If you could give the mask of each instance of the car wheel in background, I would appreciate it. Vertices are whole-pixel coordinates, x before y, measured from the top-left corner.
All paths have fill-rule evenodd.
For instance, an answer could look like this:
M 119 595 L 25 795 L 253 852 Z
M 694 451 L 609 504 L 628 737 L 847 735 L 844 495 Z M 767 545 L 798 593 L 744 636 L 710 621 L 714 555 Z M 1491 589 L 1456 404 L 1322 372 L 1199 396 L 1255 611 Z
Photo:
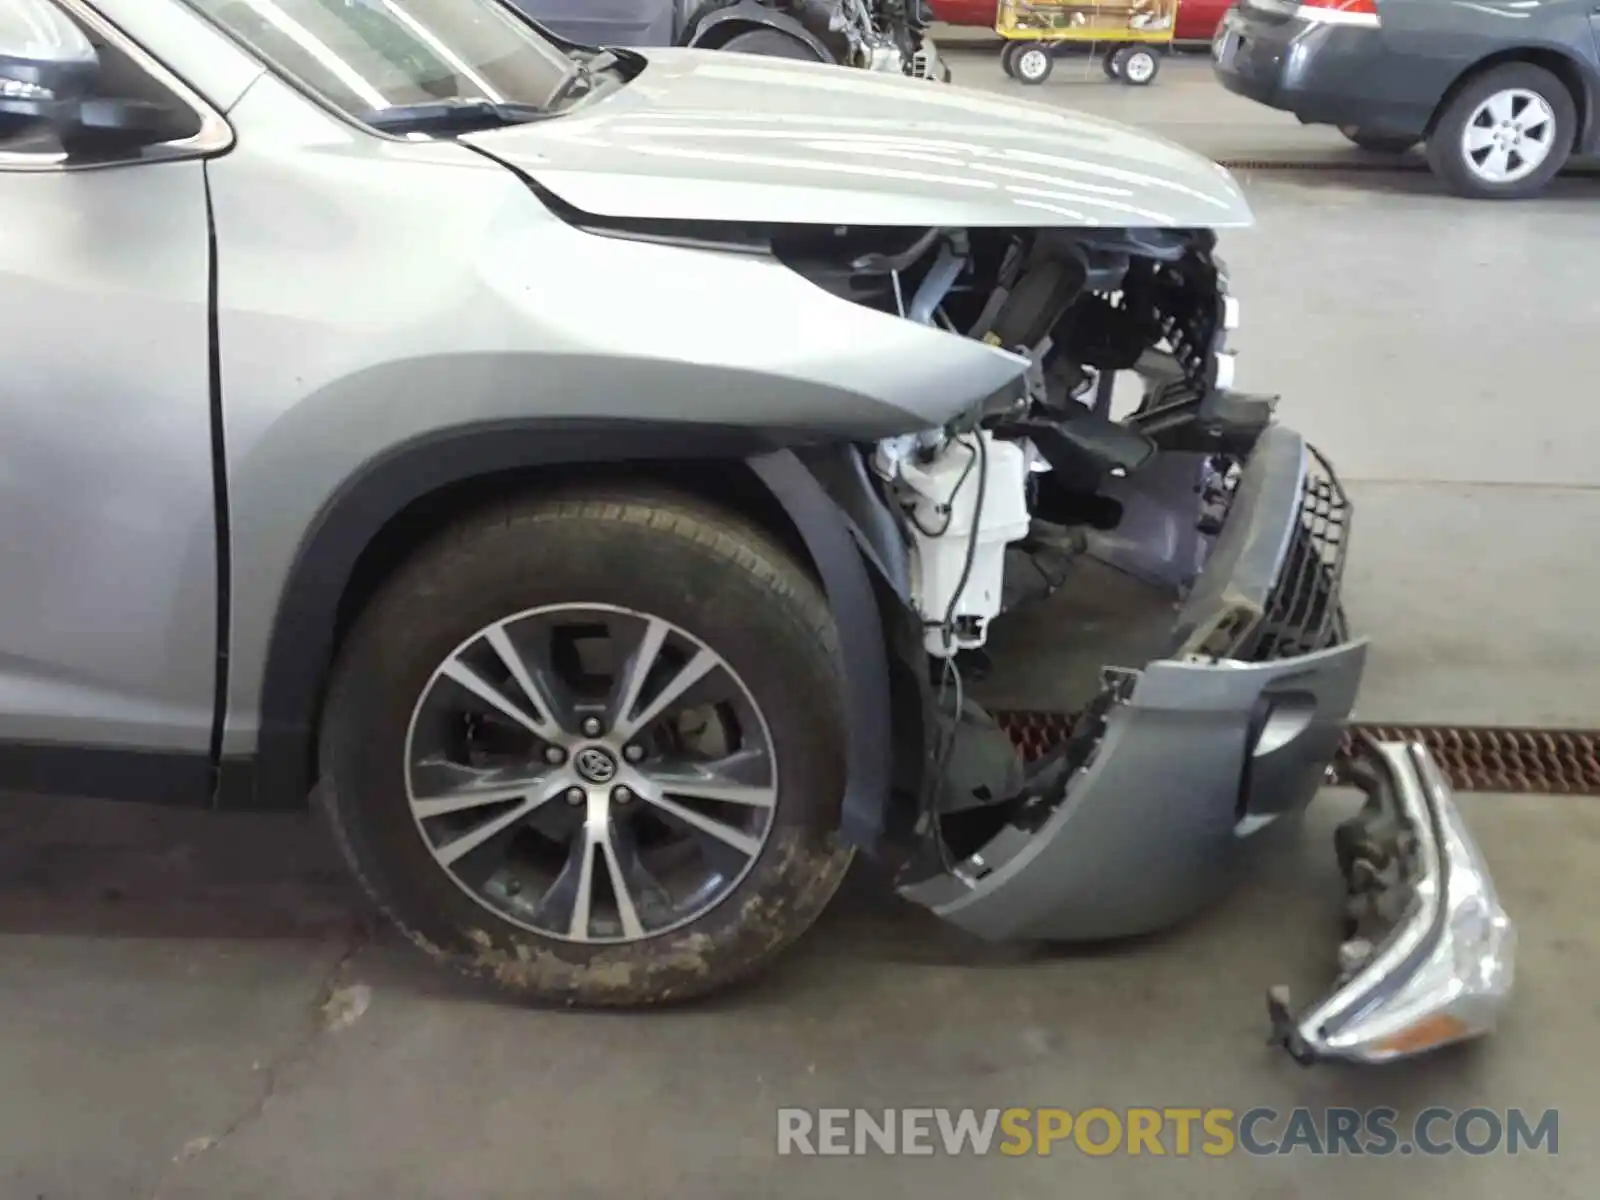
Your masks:
M 800 60 L 821 61 L 811 47 L 797 39 L 777 30 L 755 30 L 736 35 L 717 48 L 726 51 Z
M 1005 74 L 1016 79 L 1015 58 L 1020 51 L 1026 48 L 1027 43 L 1019 42 L 1007 42 L 1001 52 L 1000 61 Z
M 703 995 L 755 972 L 809 927 L 838 888 L 852 855 L 834 836 L 846 780 L 842 686 L 833 618 L 818 587 L 776 540 L 742 519 L 676 493 L 632 487 L 518 501 L 465 519 L 418 550 L 368 605 L 340 652 L 323 725 L 319 799 L 346 857 L 373 900 L 431 957 L 535 1000 L 592 1006 L 639 1006 Z
M 1153 81 L 1160 69 L 1160 56 L 1147 46 L 1125 46 L 1115 54 L 1116 76 L 1125 84 L 1131 86 L 1147 86 Z
M 1013 75 L 1025 85 L 1036 86 L 1045 82 L 1049 77 L 1053 69 L 1053 55 L 1049 47 L 1038 43 L 1026 44 L 1013 58 Z
M 1119 78 L 1120 62 L 1118 55 L 1118 48 L 1112 48 L 1103 55 L 1101 61 L 1102 69 L 1107 78 L 1114 81 Z
M 1339 126 L 1339 132 L 1359 148 L 1376 153 L 1393 154 L 1403 154 L 1418 144 L 1421 139 L 1412 136 L 1398 135 L 1388 135 L 1366 131 L 1354 126 Z
M 1427 140 L 1427 158 L 1434 172 L 1457 194 L 1471 198 L 1514 199 L 1536 194 L 1559 172 L 1571 153 L 1576 125 L 1575 107 L 1568 89 L 1553 73 L 1532 64 L 1516 62 L 1495 67 L 1470 82 L 1446 105 Z

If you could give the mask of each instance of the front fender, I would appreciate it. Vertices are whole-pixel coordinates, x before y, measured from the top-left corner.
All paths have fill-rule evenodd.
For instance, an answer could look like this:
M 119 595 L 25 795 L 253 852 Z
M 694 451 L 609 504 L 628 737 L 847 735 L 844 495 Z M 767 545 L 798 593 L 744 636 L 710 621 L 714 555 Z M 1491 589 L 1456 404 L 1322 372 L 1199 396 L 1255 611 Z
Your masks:
M 223 757 L 259 759 L 263 770 L 288 772 L 289 783 L 262 790 L 298 802 L 304 758 L 278 763 L 281 730 L 291 746 L 311 723 L 325 658 L 310 657 L 293 687 L 266 679 L 280 671 L 279 646 L 319 638 L 339 595 L 301 592 L 319 574 L 339 590 L 362 543 L 352 530 L 377 528 L 407 502 L 352 488 L 387 463 L 423 462 L 424 472 L 395 491 L 443 485 L 478 461 L 519 469 L 545 463 L 709 456 L 737 461 L 788 446 L 863 442 L 946 422 L 1023 375 L 1017 356 L 834 297 L 768 257 L 606 237 L 580 231 L 543 205 L 522 177 L 459 143 L 380 142 L 321 119 L 294 93 L 270 79 L 249 92 L 229 115 L 242 132 L 236 151 L 207 167 L 217 236 L 217 294 L 230 571 Z M 332 524 L 346 524 L 335 560 L 311 551 Z M 282 262 L 315 249 L 315 276 L 284 275 Z M 467 449 L 467 432 L 497 442 L 484 459 Z M 620 429 L 650 431 L 625 442 Z
M 840 831 L 847 841 L 870 851 L 876 847 L 885 827 L 894 765 L 888 656 L 880 609 L 868 574 L 845 519 L 819 483 L 792 452 L 782 451 L 750 459 L 752 468 L 782 506 L 806 544 L 835 617 L 846 680 L 846 711 L 849 722 L 848 782 L 841 813 Z

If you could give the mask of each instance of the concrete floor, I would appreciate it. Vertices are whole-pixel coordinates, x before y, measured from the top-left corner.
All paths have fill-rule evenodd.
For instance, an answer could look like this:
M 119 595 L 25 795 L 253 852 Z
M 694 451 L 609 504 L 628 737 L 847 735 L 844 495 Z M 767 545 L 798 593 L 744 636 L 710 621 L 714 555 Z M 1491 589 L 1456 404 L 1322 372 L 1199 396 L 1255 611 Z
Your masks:
M 343 1200 L 635 1195 L 796 1200 L 864 1194 L 944 1200 L 992 1187 L 1011 1197 L 1183 1195 L 1252 1198 L 1407 1196 L 1424 1187 L 1465 1197 L 1594 1195 L 1600 1164 L 1589 1133 L 1600 1113 L 1592 1072 L 1600 1010 L 1600 806 L 1586 800 L 1469 796 L 1464 804 L 1523 932 L 1519 1003 L 1504 1030 L 1483 1045 L 1392 1070 L 1302 1070 L 1263 1046 L 1262 988 L 1280 980 L 1306 994 L 1327 976 L 1335 934 L 1329 829 L 1349 797 L 1331 796 L 1226 906 L 1165 939 L 1094 955 L 1043 955 L 974 945 L 887 897 L 863 874 L 791 958 L 761 984 L 706 1008 L 651 1017 L 560 1015 L 513 1010 L 433 972 L 384 932 L 371 933 L 323 839 L 302 819 L 226 818 L 17 798 L 0 810 L 0 1199 Z M 1243 303 L 1244 385 L 1283 392 L 1285 413 L 1336 458 L 1360 505 L 1351 595 L 1355 616 L 1378 640 L 1362 714 L 1371 718 L 1594 723 L 1600 684 L 1588 631 L 1594 570 L 1581 562 L 1600 517 L 1597 410 L 1587 403 L 1600 301 L 1593 286 L 1595 182 L 1564 182 L 1545 200 L 1514 206 L 1466 205 L 1438 196 L 1425 176 L 1393 179 L 1331 173 L 1246 180 L 1261 226 L 1226 245 Z M 774 1110 L 781 1106 L 1102 1106 L 1559 1107 L 1563 1152 L 1552 1159 L 1228 1159 L 778 1160 Z M 1275 117 L 1217 95 L 1198 64 L 1175 63 L 1147 93 L 1059 78 L 1031 97 L 1142 119 L 1219 154 L 1218 140 L 1283 137 Z M 1007 88 L 987 59 L 962 59 L 957 78 Z

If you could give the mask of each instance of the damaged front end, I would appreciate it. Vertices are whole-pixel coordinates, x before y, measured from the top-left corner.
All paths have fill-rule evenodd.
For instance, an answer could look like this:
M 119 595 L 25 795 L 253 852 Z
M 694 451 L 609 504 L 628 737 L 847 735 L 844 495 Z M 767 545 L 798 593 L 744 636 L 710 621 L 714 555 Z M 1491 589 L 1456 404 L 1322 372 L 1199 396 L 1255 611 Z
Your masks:
M 1352 508 L 1330 464 L 1275 416 L 1276 400 L 1236 390 L 1230 337 L 1240 318 L 1211 229 L 1188 226 L 916 227 L 709 219 L 690 222 L 578 214 L 545 199 L 586 232 L 692 248 L 741 287 L 741 304 L 765 294 L 788 320 L 797 352 L 767 375 L 828 379 L 828 403 L 856 416 L 852 434 L 813 433 L 799 455 L 828 494 L 876 577 L 888 633 L 894 769 L 888 825 L 900 893 L 983 939 L 1098 940 L 1150 933 L 1182 922 L 1222 894 L 1264 829 L 1306 805 L 1329 778 L 1364 671 L 1367 642 L 1351 638 L 1340 599 Z M 1508 932 L 1473 944 L 1439 926 L 1427 896 L 1474 894 L 1504 928 L 1491 894 L 1467 886 L 1482 868 L 1424 755 L 1405 747 L 1416 778 L 1398 772 L 1383 797 L 1424 797 L 1442 833 L 1340 835 L 1354 878 L 1390 880 L 1389 897 L 1421 897 L 1387 936 L 1364 923 L 1343 948 L 1347 972 L 1327 1001 L 1298 1019 L 1275 997 L 1276 1038 L 1301 1058 L 1415 1053 L 1427 1040 L 1393 1014 L 1424 1014 L 1438 1040 L 1478 1032 L 1510 978 Z M 1020 711 L 1076 715 L 1069 738 L 1043 758 L 1026 762 L 994 714 Z M 1478 982 L 1449 983 L 1438 964 L 1479 962 Z M 723 342 L 693 352 L 728 354 Z
M 898 882 L 903 895 L 983 939 L 1098 940 L 1148 933 L 1181 922 L 1218 896 L 1235 876 L 1239 858 L 1263 828 L 1307 804 L 1328 779 L 1365 668 L 1366 641 L 1350 638 L 1340 598 L 1351 506 L 1332 469 L 1297 433 L 1273 420 L 1275 400 L 1235 392 L 1228 337 L 1239 316 L 1209 230 L 929 231 L 884 250 L 869 231 L 838 229 L 774 243 L 783 260 L 835 294 L 1017 353 L 1031 363 L 1022 395 L 992 400 L 947 426 L 878 443 L 865 458 L 903 538 L 908 655 L 934 735 L 925 743 L 914 848 Z M 1348 969 L 1330 999 L 1296 1020 L 1282 994 L 1274 999 L 1275 1036 L 1299 1058 L 1395 1056 L 1480 1031 L 1510 982 L 1511 936 L 1463 827 L 1424 751 L 1401 746 L 1376 752 L 1389 782 L 1375 792 L 1410 830 L 1381 840 L 1371 804 L 1360 835 L 1343 830 L 1338 853 L 1364 881 L 1379 861 L 1360 848 L 1388 846 L 1382 863 L 1415 908 L 1386 942 L 1364 922 L 1341 951 Z M 1044 758 L 1025 763 L 991 714 L 1002 709 L 1079 713 L 1071 737 Z M 1487 913 L 1472 976 L 1448 973 L 1468 942 L 1439 923 L 1450 879 Z

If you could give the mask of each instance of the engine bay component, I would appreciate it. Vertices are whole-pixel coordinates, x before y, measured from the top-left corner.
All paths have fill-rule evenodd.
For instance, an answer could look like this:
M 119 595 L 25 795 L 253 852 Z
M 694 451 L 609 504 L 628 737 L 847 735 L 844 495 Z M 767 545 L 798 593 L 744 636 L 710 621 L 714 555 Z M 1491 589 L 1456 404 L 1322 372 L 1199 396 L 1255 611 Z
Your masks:
M 604 0 L 510 0 L 513 6 L 560 37 L 581 45 L 638 47 L 693 46 L 760 54 L 781 54 L 785 48 L 798 55 L 870 70 L 948 83 L 949 72 L 927 32 L 931 16 L 924 0 Z
M 929 19 L 922 0 L 828 0 L 827 32 L 842 40 L 845 47 L 839 61 L 870 70 L 903 74 L 926 79 L 942 79 L 942 68 L 932 44 L 924 35 Z M 818 7 L 818 0 L 807 0 L 800 10 Z
M 1027 489 L 1033 452 L 1029 442 L 1002 441 L 987 429 L 951 437 L 931 453 L 900 455 L 897 447 L 881 448 L 874 465 L 893 486 L 911 527 L 912 599 L 923 623 L 926 652 L 942 659 L 984 645 L 988 624 L 1002 609 L 1006 546 L 1027 537 L 1031 526 Z

